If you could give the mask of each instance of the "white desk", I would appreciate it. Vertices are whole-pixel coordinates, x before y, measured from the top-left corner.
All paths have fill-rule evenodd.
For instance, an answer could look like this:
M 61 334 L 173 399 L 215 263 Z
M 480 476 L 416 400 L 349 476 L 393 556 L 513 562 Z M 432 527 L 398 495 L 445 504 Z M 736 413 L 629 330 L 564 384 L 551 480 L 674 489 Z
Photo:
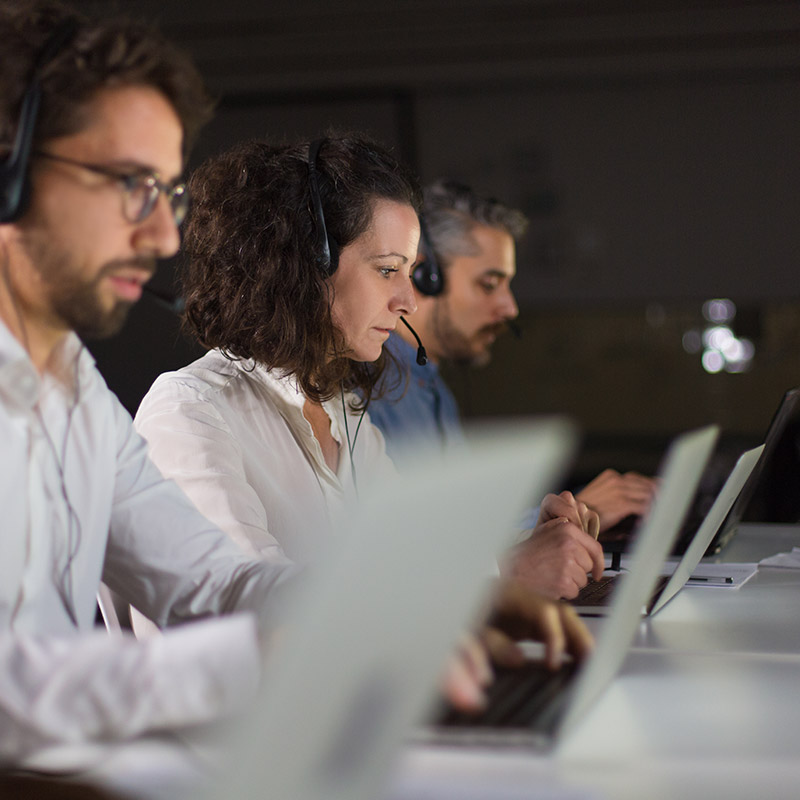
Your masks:
M 684 651 L 800 654 L 800 571 L 762 568 L 740 589 L 685 587 L 655 616 L 643 624 L 634 642 L 634 647 L 660 648 Z M 712 561 L 756 562 L 767 556 L 789 550 L 800 543 L 800 526 L 760 526 L 744 526 L 723 553 Z
M 800 571 L 762 570 L 740 589 L 684 589 L 654 618 L 644 621 L 619 676 L 554 754 L 543 755 L 521 750 L 502 751 L 411 747 L 400 760 L 387 800 L 600 800 L 665 800 L 675 798 L 766 800 L 800 797 Z M 204 772 L 189 752 L 168 741 L 150 741 L 111 749 L 93 775 L 101 783 L 122 792 L 158 800 L 195 797 Z M 800 528 L 751 527 L 743 529 L 722 558 L 729 561 L 753 561 L 800 544 Z
M 506 800 L 565 797 L 632 798 L 795 798 L 800 796 L 800 572 L 762 570 L 740 589 L 685 589 L 653 619 L 644 622 L 620 674 L 587 716 L 552 755 L 449 749 L 417 749 L 407 752 L 389 795 L 393 800 Z M 721 558 L 730 561 L 756 561 L 800 543 L 800 527 L 747 526 Z

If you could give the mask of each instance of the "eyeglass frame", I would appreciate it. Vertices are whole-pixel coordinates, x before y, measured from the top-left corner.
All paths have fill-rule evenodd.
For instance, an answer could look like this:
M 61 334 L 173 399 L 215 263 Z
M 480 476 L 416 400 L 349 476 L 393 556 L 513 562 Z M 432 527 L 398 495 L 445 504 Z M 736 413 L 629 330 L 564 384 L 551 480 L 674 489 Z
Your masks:
M 123 192 L 123 215 L 128 222 L 135 224 L 142 222 L 150 216 L 155 209 L 160 194 L 164 194 L 170 206 L 176 226 L 180 226 L 188 212 L 190 197 L 186 183 L 178 180 L 168 183 L 161 181 L 157 173 L 151 171 L 131 174 L 113 167 L 91 163 L 44 151 L 34 151 L 34 156 L 78 167 L 115 180 L 122 184 Z M 138 216 L 129 214 L 127 207 L 131 200 L 133 193 L 138 188 L 145 188 L 149 193 Z

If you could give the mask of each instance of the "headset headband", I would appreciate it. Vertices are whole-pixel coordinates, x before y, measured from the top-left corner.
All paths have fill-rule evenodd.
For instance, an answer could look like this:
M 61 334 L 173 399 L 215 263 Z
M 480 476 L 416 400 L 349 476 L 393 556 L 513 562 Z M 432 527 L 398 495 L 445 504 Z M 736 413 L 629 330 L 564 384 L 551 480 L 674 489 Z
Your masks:
M 328 234 L 320 195 L 317 164 L 317 159 L 319 151 L 326 139 L 317 139 L 309 144 L 307 161 L 308 165 L 309 188 L 318 238 L 318 249 L 321 254 L 316 261 L 326 277 L 332 275 L 338 267 L 338 247 L 335 241 Z

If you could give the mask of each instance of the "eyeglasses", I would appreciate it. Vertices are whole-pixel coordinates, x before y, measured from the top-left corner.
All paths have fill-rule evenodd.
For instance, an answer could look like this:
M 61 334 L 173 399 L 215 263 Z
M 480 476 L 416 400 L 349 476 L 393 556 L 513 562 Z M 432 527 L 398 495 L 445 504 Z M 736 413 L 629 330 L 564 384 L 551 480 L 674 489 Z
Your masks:
M 146 219 L 154 210 L 161 192 L 165 195 L 170 205 L 176 226 L 180 226 L 186 215 L 190 200 L 188 190 L 185 184 L 181 182 L 163 183 L 155 173 L 128 174 L 112 167 L 87 163 L 56 154 L 38 151 L 35 156 L 79 167 L 88 171 L 111 178 L 121 183 L 123 190 L 123 213 L 128 222 L 139 223 Z

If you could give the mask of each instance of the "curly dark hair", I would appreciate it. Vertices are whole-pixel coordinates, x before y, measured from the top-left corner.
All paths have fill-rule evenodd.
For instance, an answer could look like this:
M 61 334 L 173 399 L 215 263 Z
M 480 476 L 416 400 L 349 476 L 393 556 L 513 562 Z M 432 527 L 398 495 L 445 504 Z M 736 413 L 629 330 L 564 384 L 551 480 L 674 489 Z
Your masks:
M 323 248 L 312 205 L 309 182 L 309 142 L 281 146 L 258 140 L 239 144 L 227 153 L 212 158 L 195 171 L 189 183 L 193 204 L 185 230 L 181 276 L 186 304 L 185 325 L 206 348 L 218 348 L 231 358 L 249 359 L 294 376 L 304 394 L 314 402 L 329 399 L 342 388 L 359 392 L 363 403 L 368 402 L 388 357 L 385 351 L 377 362 L 369 365 L 330 355 L 343 351 L 343 341 L 331 318 L 332 288 L 319 264 Z M 323 141 L 316 162 L 321 202 L 328 234 L 343 249 L 370 228 L 376 200 L 385 199 L 409 205 L 419 212 L 422 198 L 416 179 L 379 144 L 357 135 L 330 135 Z
M 152 26 L 119 18 L 95 21 L 79 15 L 62 3 L 33 0 L 0 0 L 0 153 L 8 151 L 15 136 L 22 99 L 32 77 L 38 56 L 54 32 L 69 19 L 75 19 L 77 29 L 48 63 L 43 65 L 39 74 L 41 102 L 34 135 L 34 150 L 50 139 L 79 132 L 86 123 L 85 107 L 100 89 L 128 86 L 147 86 L 159 90 L 175 109 L 184 130 L 184 153 L 188 151 L 199 129 L 211 115 L 212 105 L 199 74 L 188 57 L 170 43 Z

